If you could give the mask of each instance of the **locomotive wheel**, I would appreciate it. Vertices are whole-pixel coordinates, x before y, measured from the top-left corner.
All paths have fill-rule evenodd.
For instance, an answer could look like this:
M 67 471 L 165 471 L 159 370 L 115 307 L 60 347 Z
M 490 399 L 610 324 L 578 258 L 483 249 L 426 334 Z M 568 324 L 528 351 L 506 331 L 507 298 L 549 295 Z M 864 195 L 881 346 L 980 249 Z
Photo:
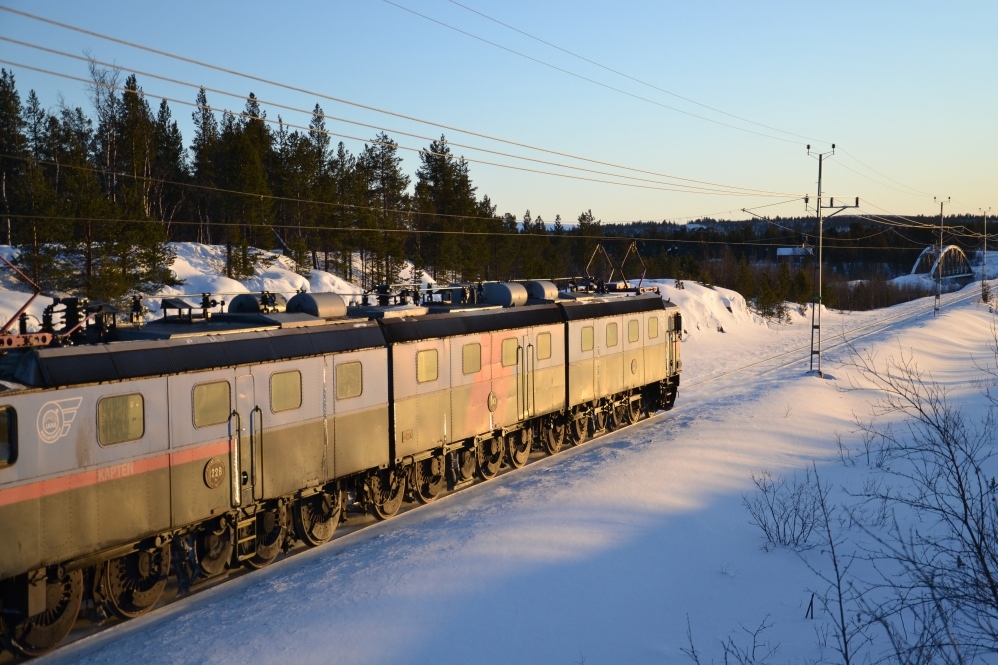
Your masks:
M 625 402 L 621 402 L 610 407 L 610 416 L 607 424 L 609 432 L 624 426 L 627 424 L 626 419 L 627 405 Z
M 580 410 L 572 420 L 570 428 L 570 432 L 573 445 L 580 445 L 588 437 L 589 425 L 589 415 L 585 410 Z
M 496 436 L 480 443 L 477 448 L 478 473 L 482 479 L 491 479 L 497 475 L 501 467 L 504 454 L 504 438 Z
M 219 522 L 213 527 L 205 527 L 196 536 L 195 547 L 202 577 L 211 577 L 222 573 L 232 558 L 234 543 L 231 531 L 224 522 Z
M 552 416 L 547 422 L 546 432 L 544 437 L 544 448 L 547 453 L 551 455 L 558 453 L 562 448 L 565 442 L 566 428 L 564 421 L 560 416 Z
M 440 455 L 415 463 L 415 494 L 418 501 L 424 504 L 429 503 L 439 496 L 446 486 L 445 461 L 444 457 Z
M 508 449 L 508 454 L 507 456 L 510 467 L 517 469 L 524 467 L 529 459 L 531 451 L 533 439 L 533 431 L 529 426 L 519 431 L 510 435 L 507 443 Z
M 249 566 L 257 569 L 265 567 L 274 561 L 280 552 L 287 534 L 288 522 L 286 509 L 282 507 L 275 507 L 258 513 L 256 519 L 256 548 L 255 555 L 245 561 Z
M 404 473 L 399 473 L 391 469 L 377 471 L 368 478 L 369 495 L 368 500 L 370 512 L 379 520 L 385 520 L 395 515 L 401 507 L 405 495 L 406 479 Z
M 642 416 L 642 410 L 643 398 L 639 395 L 635 398 L 629 398 L 626 405 L 626 417 L 629 424 L 633 424 L 639 421 Z
M 160 599 L 166 586 L 170 565 L 169 546 L 163 545 L 162 547 L 134 552 L 107 562 L 105 572 L 107 595 L 115 614 L 125 619 L 134 618 L 151 610 Z
M 297 535 L 306 545 L 313 547 L 323 544 L 331 538 L 340 521 L 342 513 L 342 492 L 338 489 L 333 492 L 321 492 L 305 498 L 299 499 L 294 506 L 294 521 Z
M 10 623 L 13 619 L 0 617 L 6 644 L 12 652 L 30 657 L 39 656 L 56 648 L 67 635 L 75 623 L 83 595 L 83 572 L 79 570 L 69 572 L 60 577 L 54 569 L 49 569 L 46 585 L 46 608 L 39 614 L 26 618 L 15 624 Z
M 592 403 L 592 412 L 591 423 L 592 435 L 595 436 L 606 429 L 607 425 L 607 412 L 603 400 L 597 400 Z
M 454 480 L 457 482 L 465 481 L 474 477 L 477 467 L 477 454 L 475 449 L 467 448 L 451 453 L 451 455 L 457 455 L 457 462 L 458 470 L 460 474 L 460 478 Z

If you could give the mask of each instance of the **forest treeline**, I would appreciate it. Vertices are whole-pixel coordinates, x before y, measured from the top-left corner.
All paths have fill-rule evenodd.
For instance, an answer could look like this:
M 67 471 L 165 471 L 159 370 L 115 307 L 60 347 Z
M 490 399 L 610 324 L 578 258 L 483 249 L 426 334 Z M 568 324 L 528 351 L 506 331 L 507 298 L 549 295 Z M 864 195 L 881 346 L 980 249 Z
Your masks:
M 32 90 L 22 103 L 12 71 L 0 70 L 0 175 L 2 186 L 0 241 L 19 247 L 19 267 L 47 292 L 80 294 L 98 300 L 118 301 L 130 294 L 150 293 L 175 281 L 169 270 L 173 255 L 168 242 L 191 241 L 227 246 L 226 274 L 238 278 L 252 274 L 256 259 L 252 248 L 277 248 L 291 257 L 304 275 L 311 267 L 330 271 L 368 287 L 396 281 L 406 260 L 440 280 L 543 278 L 573 274 L 583 268 L 593 243 L 578 236 L 599 234 L 599 223 L 588 210 L 567 230 L 558 216 L 551 225 L 539 217 L 499 214 L 487 195 L 478 196 L 467 161 L 453 154 L 444 136 L 423 148 L 414 180 L 402 170 L 397 142 L 380 132 L 357 154 L 331 142 L 320 105 L 315 106 L 308 131 L 290 130 L 280 118 L 272 124 L 252 92 L 241 112 L 214 112 L 203 89 L 197 94 L 193 136 L 188 148 L 165 99 L 154 111 L 135 76 L 93 66 L 88 91 L 93 113 L 63 106 L 49 113 Z
M 308 130 L 291 129 L 279 116 L 273 123 L 251 92 L 241 112 L 215 112 L 203 88 L 196 94 L 192 138 L 187 146 L 166 100 L 153 108 L 135 76 L 92 65 L 87 89 L 91 110 L 60 105 L 49 111 L 32 90 L 22 102 L 12 71 L 0 70 L 0 242 L 17 246 L 19 267 L 48 293 L 77 295 L 118 303 L 130 295 L 151 293 L 176 282 L 169 268 L 174 257 L 170 242 L 193 241 L 227 247 L 225 272 L 236 279 L 252 274 L 258 259 L 253 248 L 277 249 L 293 259 L 302 275 L 316 267 L 368 287 L 397 281 L 406 261 L 440 281 L 550 278 L 583 275 L 599 238 L 618 262 L 635 239 L 650 277 L 671 277 L 732 288 L 757 301 L 760 311 L 770 311 L 770 302 L 811 302 L 813 261 L 788 266 L 776 260 L 775 247 L 813 242 L 814 218 L 780 218 L 767 222 L 675 224 L 661 221 L 605 226 L 587 209 L 568 224 L 531 215 L 500 214 L 487 195 L 479 195 L 466 160 L 454 154 L 443 136 L 422 149 L 414 176 L 404 173 L 398 144 L 384 132 L 377 134 L 356 154 L 330 140 L 321 106 L 315 104 Z M 930 230 L 871 229 L 871 223 L 857 218 L 826 227 L 826 304 L 862 307 L 887 304 L 912 294 L 891 294 L 888 278 L 909 270 L 920 249 L 935 241 Z M 627 277 L 638 278 L 643 271 L 634 254 L 623 266 Z M 872 280 L 858 299 L 846 280 Z M 597 260 L 590 269 L 594 276 L 609 276 L 609 266 Z

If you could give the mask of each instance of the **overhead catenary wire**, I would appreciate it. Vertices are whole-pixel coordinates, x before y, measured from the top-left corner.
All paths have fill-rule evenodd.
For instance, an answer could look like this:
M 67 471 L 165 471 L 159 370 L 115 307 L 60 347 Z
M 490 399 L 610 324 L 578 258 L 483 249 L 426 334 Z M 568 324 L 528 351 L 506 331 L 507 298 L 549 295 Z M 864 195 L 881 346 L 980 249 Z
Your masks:
M 330 95 L 201 61 L 69 24 L 1 5 L 0 10 L 51 25 L 158 55 L 209 69 L 326 100 L 438 128 L 558 156 L 637 172 L 706 184 L 718 184 L 705 181 L 669 175 L 621 165 L 606 161 L 584 157 L 565 152 L 537 146 L 418 117 Z M 878 174 L 883 175 L 868 166 L 850 153 L 843 151 L 850 157 Z M 886 176 L 882 176 L 895 183 L 908 187 Z M 959 204 L 970 209 L 966 204 Z
M 685 115 L 725 127 L 774 140 L 797 144 L 799 141 L 771 135 L 727 123 L 668 105 L 596 80 L 528 55 L 479 36 L 436 19 L 389 0 L 381 0 L 385 3 L 451 30 L 536 63 L 579 79 L 632 98 Z
M 388 208 L 329 201 L 318 200 L 242 191 L 191 182 L 184 182 L 133 174 L 90 165 L 85 166 L 41 159 L 36 157 L 20 156 L 7 153 L 0 153 L 0 158 L 10 159 L 67 169 L 87 171 L 102 175 L 114 175 L 115 177 L 139 180 L 153 184 L 168 185 L 233 195 L 291 203 L 369 211 L 383 213 L 393 213 L 406 215 L 458 219 L 472 221 L 504 221 L 502 216 L 482 216 L 442 213 L 405 208 Z M 631 224 L 633 220 L 602 222 L 606 224 Z M 777 204 L 765 204 L 748 209 L 756 209 Z M 0 218 L 12 215 L 0 214 Z M 657 224 L 661 222 L 648 222 Z
M 566 54 L 617 75 L 676 98 L 732 118 L 767 129 L 814 142 L 830 144 L 830 141 L 806 136 L 754 121 L 699 102 L 608 66 L 504 22 L 455 0 L 446 0 L 451 3 L 483 18 Z M 843 168 L 883 186 L 907 195 L 922 196 L 932 195 L 904 184 L 878 171 L 844 149 L 838 150 L 867 169 L 905 189 L 897 189 L 857 171 L 843 164 Z M 418 15 L 422 15 L 400 6 L 390 0 L 382 1 Z M 446 25 L 434 19 L 424 16 L 424 18 Z M 962 203 L 960 205 L 972 210 L 972 207 Z
M 768 238 L 763 241 L 733 241 L 686 238 L 648 238 L 635 235 L 608 235 L 565 233 L 559 237 L 547 232 L 542 234 L 527 232 L 487 231 L 431 230 L 404 228 L 387 228 L 305 225 L 288 223 L 230 222 L 211 222 L 212 226 L 222 227 L 303 230 L 342 233 L 396 234 L 417 235 L 452 235 L 502 237 L 527 239 L 540 237 L 561 238 L 567 241 L 580 239 L 627 242 L 636 241 L 644 243 L 678 244 L 712 246 L 783 247 L 786 243 L 769 241 L 774 239 Z M 43 221 L 60 221 L 104 223 L 149 224 L 163 225 L 168 223 L 160 220 L 141 220 L 122 218 L 109 218 L 67 215 L 2 214 L 1 217 Z M 902 248 L 875 246 L 859 246 L 849 247 L 841 245 L 834 248 L 899 251 L 913 251 L 913 248 Z M 205 221 L 195 221 L 171 220 L 168 224 L 184 226 L 205 226 Z M 832 239 L 843 243 L 849 239 Z
M 618 182 L 535 169 L 478 159 L 463 158 L 468 162 L 530 173 L 611 185 L 678 193 L 705 194 L 720 196 L 799 198 L 799 194 L 772 194 L 768 195 L 720 190 L 677 184 L 667 187 L 644 185 L 626 182 Z M 248 116 L 244 113 L 235 113 L 221 108 L 198 104 L 175 98 L 142 91 L 142 95 L 192 107 L 223 113 L 228 112 L 236 116 L 308 131 L 318 131 L 307 127 L 269 118 Z M 0 63 L 92 85 L 96 85 L 124 92 L 131 92 L 124 87 L 102 82 L 98 82 L 67 74 L 4 59 L 0 59 Z M 388 145 L 383 142 L 345 134 L 323 130 L 324 135 L 380 145 Z M 393 143 L 398 149 L 448 158 L 448 155 L 432 152 L 422 148 L 414 148 Z M 676 189 L 684 186 L 688 189 Z
M 615 163 L 533 145 L 443 123 L 437 122 L 382 108 L 338 97 L 212 64 L 90 30 L 33 14 L 6 6 L 0 6 L 0 10 L 51 25 L 190 64 L 318 98 L 446 130 L 557 156 L 583 161 L 610 167 L 707 185 L 718 185 L 718 183 L 677 176 L 620 165 Z
M 912 191 L 915 195 L 928 196 L 932 195 L 900 182 L 873 168 L 843 148 L 839 147 L 838 150 L 864 167 L 884 178 L 900 186 Z
M 525 161 L 601 175 L 625 179 L 714 192 L 718 190 L 650 179 L 608 172 L 518 155 L 452 141 L 445 141 L 449 145 Z M 256 98 L 259 104 L 309 115 L 327 120 L 355 125 L 427 141 L 437 140 L 432 137 L 330 115 L 261 98 Z M 201 85 L 132 68 L 125 68 L 134 74 L 242 100 L 247 100 L 246 96 L 241 94 Z M 115 69 L 121 68 L 119 64 L 105 62 L 0 35 L 0 41 L 3 41 L 73 59 Z M 765 196 L 774 195 L 782 196 L 787 193 L 714 183 L 718 187 L 722 187 Z M 679 180 L 671 176 L 661 175 L 665 177 Z
M 706 109 L 746 123 L 799 138 L 819 143 L 831 143 L 824 140 L 806 136 L 754 121 L 722 110 L 697 101 L 625 73 L 558 45 L 506 23 L 455 0 L 446 0 L 451 3 L 490 21 L 571 56 L 617 75 L 676 98 Z

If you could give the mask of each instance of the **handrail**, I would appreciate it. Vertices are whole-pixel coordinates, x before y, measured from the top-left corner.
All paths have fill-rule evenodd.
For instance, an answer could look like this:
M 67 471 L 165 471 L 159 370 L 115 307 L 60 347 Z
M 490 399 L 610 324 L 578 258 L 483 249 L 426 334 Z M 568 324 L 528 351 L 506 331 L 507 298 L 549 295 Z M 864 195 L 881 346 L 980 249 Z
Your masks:
M 258 479 L 257 476 L 257 443 L 253 425 L 254 421 L 253 414 L 259 412 L 260 416 L 259 439 L 259 455 L 262 458 L 263 448 L 263 412 L 261 408 L 258 404 L 250 413 L 250 439 L 251 457 L 250 455 L 251 467 L 252 493 L 254 500 L 262 497 L 262 491 L 258 497 L 257 490 Z M 259 464 L 262 466 L 262 459 Z
M 228 422 L 228 431 L 230 447 L 231 484 L 232 498 L 231 502 L 233 507 L 239 507 L 241 504 L 241 494 L 240 451 L 239 441 L 241 430 L 241 417 L 238 411 L 233 410 L 230 415 Z M 233 437 L 232 421 L 234 417 L 237 421 L 237 428 Z

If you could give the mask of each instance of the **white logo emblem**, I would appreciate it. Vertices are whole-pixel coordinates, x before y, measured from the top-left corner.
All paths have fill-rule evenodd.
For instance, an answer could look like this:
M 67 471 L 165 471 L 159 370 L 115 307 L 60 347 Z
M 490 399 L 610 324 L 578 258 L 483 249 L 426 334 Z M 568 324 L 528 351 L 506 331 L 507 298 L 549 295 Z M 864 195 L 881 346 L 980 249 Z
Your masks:
M 82 400 L 82 396 L 68 399 L 47 402 L 41 407 L 37 419 L 37 430 L 39 438 L 47 444 L 52 444 L 68 434 Z

